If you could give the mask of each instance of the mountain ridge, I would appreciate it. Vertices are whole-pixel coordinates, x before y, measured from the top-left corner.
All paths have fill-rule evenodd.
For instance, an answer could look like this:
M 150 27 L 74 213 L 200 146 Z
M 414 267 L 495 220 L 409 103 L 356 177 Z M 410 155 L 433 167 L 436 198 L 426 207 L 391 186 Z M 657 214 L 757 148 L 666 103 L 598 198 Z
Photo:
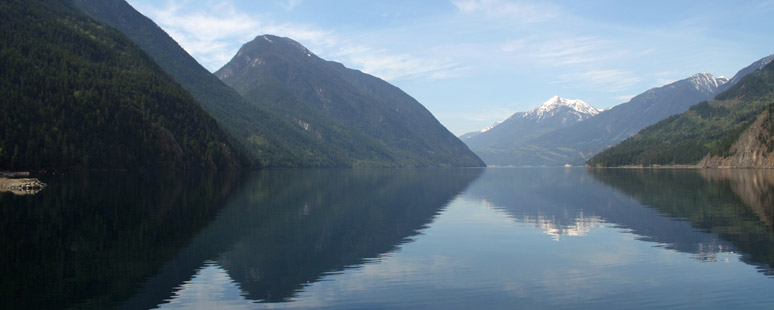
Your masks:
M 599 110 L 580 99 L 566 99 L 558 96 L 554 96 L 527 112 L 517 112 L 502 122 L 486 130 L 463 135 L 463 141 L 489 165 L 507 165 L 511 158 L 517 156 L 511 150 L 518 148 L 520 144 L 547 133 L 591 118 L 599 114 Z
M 635 134 L 646 127 L 670 116 L 686 111 L 690 106 L 714 96 L 719 89 L 723 89 L 728 83 L 722 78 L 717 78 L 708 73 L 697 73 L 687 78 L 659 87 L 652 88 L 634 97 L 627 102 L 605 110 L 592 119 L 547 133 L 524 144 L 517 152 L 522 158 L 512 164 L 518 166 L 544 166 L 583 165 L 587 159 L 605 149 Z
M 263 166 L 272 167 L 320 167 L 343 166 L 344 159 L 338 157 L 325 145 L 318 143 L 314 137 L 291 122 L 262 107 L 249 102 L 233 89 L 203 67 L 163 30 L 150 19 L 140 13 L 124 0 L 72 0 L 73 4 L 80 10 L 96 20 L 114 27 L 125 34 L 148 53 L 160 66 L 193 95 L 199 104 L 246 147 Z
M 248 168 L 251 164 L 239 146 L 194 100 L 191 95 L 162 70 L 145 52 L 119 31 L 96 22 L 71 7 L 67 1 L 3 1 L 0 5 L 0 30 L 4 39 L 0 43 L 0 94 L 0 153 L 0 166 L 4 169 L 34 170 L 41 169 L 71 170 L 98 169 L 141 170 L 164 168 L 179 169 L 225 169 Z
M 704 101 L 691 107 L 688 111 L 668 118 L 644 129 L 636 135 L 592 157 L 587 164 L 596 167 L 619 166 L 686 165 L 700 165 L 706 167 L 736 166 L 741 167 L 768 167 L 774 160 L 774 127 L 770 113 L 774 106 L 774 64 L 769 61 L 768 65 L 741 78 L 739 82 L 716 96 L 714 100 Z
M 316 133 L 317 138 L 348 154 L 351 162 L 356 164 L 375 156 L 382 164 L 404 166 L 482 166 L 483 162 L 439 122 L 432 114 L 413 98 L 398 88 L 376 77 L 346 67 L 339 63 L 322 59 L 292 39 L 269 35 L 262 35 L 243 45 L 233 58 L 214 74 L 247 99 Z M 266 85 L 277 85 L 281 90 L 276 94 L 283 100 L 266 100 Z

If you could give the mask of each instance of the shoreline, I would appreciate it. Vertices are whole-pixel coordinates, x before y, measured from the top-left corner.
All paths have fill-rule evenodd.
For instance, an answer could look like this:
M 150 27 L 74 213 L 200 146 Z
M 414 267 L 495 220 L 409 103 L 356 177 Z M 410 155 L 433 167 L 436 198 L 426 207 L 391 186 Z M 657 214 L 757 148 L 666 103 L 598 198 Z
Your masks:
M 628 166 L 604 167 L 600 167 L 586 166 L 586 168 L 595 169 L 744 169 L 767 170 L 774 169 L 770 167 L 758 167 L 736 166 L 726 166 L 710 167 L 695 165 L 665 165 L 643 166 L 638 166 L 626 165 Z
M 35 178 L 29 178 L 30 174 L 29 172 L 10 172 L 0 171 L 0 192 L 11 192 L 17 195 L 24 195 L 35 194 L 47 186 L 48 185 Z

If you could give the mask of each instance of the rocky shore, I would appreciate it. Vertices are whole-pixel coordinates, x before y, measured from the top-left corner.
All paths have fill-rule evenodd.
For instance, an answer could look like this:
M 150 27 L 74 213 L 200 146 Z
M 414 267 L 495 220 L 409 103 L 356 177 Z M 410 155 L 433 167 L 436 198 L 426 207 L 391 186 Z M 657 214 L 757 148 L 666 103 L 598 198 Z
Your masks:
M 0 192 L 11 192 L 18 195 L 23 195 L 34 194 L 38 192 L 47 185 L 36 178 L 18 178 L 21 177 L 26 177 L 30 175 L 29 172 L 0 172 Z

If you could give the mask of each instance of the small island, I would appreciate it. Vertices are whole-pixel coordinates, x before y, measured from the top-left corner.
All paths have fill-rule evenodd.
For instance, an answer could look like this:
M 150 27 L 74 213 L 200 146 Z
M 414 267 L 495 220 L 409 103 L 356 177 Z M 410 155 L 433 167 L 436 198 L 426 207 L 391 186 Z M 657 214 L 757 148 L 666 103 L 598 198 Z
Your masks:
M 30 174 L 29 172 L 0 172 L 0 192 L 11 192 L 17 195 L 26 195 L 35 194 L 44 188 L 47 185 L 36 178 L 28 178 Z

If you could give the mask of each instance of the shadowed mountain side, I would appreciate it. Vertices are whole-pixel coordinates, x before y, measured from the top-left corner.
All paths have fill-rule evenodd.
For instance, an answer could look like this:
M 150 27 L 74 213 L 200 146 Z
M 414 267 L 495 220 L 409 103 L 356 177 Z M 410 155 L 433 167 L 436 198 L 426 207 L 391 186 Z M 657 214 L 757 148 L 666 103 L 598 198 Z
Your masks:
M 485 165 L 469 148 L 450 132 L 422 105 L 403 91 L 383 80 L 356 70 L 348 69 L 341 64 L 321 59 L 293 39 L 269 35 L 262 35 L 243 45 L 235 56 L 215 74 L 247 99 L 281 116 L 302 128 L 337 151 L 348 166 L 457 167 L 479 167 Z
M 155 169 L 226 169 L 249 168 L 252 164 L 247 153 L 214 119 L 199 106 L 191 95 L 160 68 L 148 55 L 126 36 L 112 28 L 96 22 L 71 7 L 69 1 L 11 0 L 0 2 L 0 91 L 0 168 L 11 170 L 73 170 L 106 169 L 144 170 Z
M 334 156 L 329 147 L 294 124 L 275 114 L 245 100 L 242 96 L 204 68 L 165 32 L 151 20 L 138 12 L 123 0 L 73 0 L 74 4 L 91 17 L 118 29 L 136 43 L 148 54 L 169 74 L 188 91 L 193 95 L 197 102 L 225 128 L 241 141 L 264 166 L 274 167 L 281 166 L 342 166 L 341 159 Z
M 153 307 L 166 301 L 207 262 L 216 261 L 238 285 L 246 297 L 252 300 L 266 302 L 286 301 L 305 285 L 317 281 L 324 275 L 358 265 L 395 249 L 401 244 L 407 242 L 430 222 L 441 209 L 481 173 L 480 169 L 453 169 L 381 170 L 360 169 L 356 170 L 267 170 L 255 174 L 243 192 L 236 196 L 211 225 L 194 238 L 192 242 L 145 283 L 139 294 L 122 306 L 127 309 Z
M 0 275 L 0 309 L 111 308 L 132 296 L 141 283 L 188 243 L 195 234 L 208 225 L 228 198 L 239 186 L 241 177 L 237 175 L 188 173 L 162 174 L 101 173 L 97 174 L 42 178 L 49 186 L 35 196 L 19 196 L 0 193 Z
M 771 216 L 774 204 L 762 205 L 774 195 L 771 171 L 740 170 L 732 171 L 666 170 L 594 169 L 589 172 L 598 180 L 634 198 L 644 205 L 670 217 L 684 221 L 699 231 L 710 233 L 733 246 L 724 250 L 735 249 L 741 256 L 741 260 L 756 267 L 762 272 L 768 275 L 774 275 L 774 231 L 771 225 Z M 746 201 L 755 202 L 749 206 Z

